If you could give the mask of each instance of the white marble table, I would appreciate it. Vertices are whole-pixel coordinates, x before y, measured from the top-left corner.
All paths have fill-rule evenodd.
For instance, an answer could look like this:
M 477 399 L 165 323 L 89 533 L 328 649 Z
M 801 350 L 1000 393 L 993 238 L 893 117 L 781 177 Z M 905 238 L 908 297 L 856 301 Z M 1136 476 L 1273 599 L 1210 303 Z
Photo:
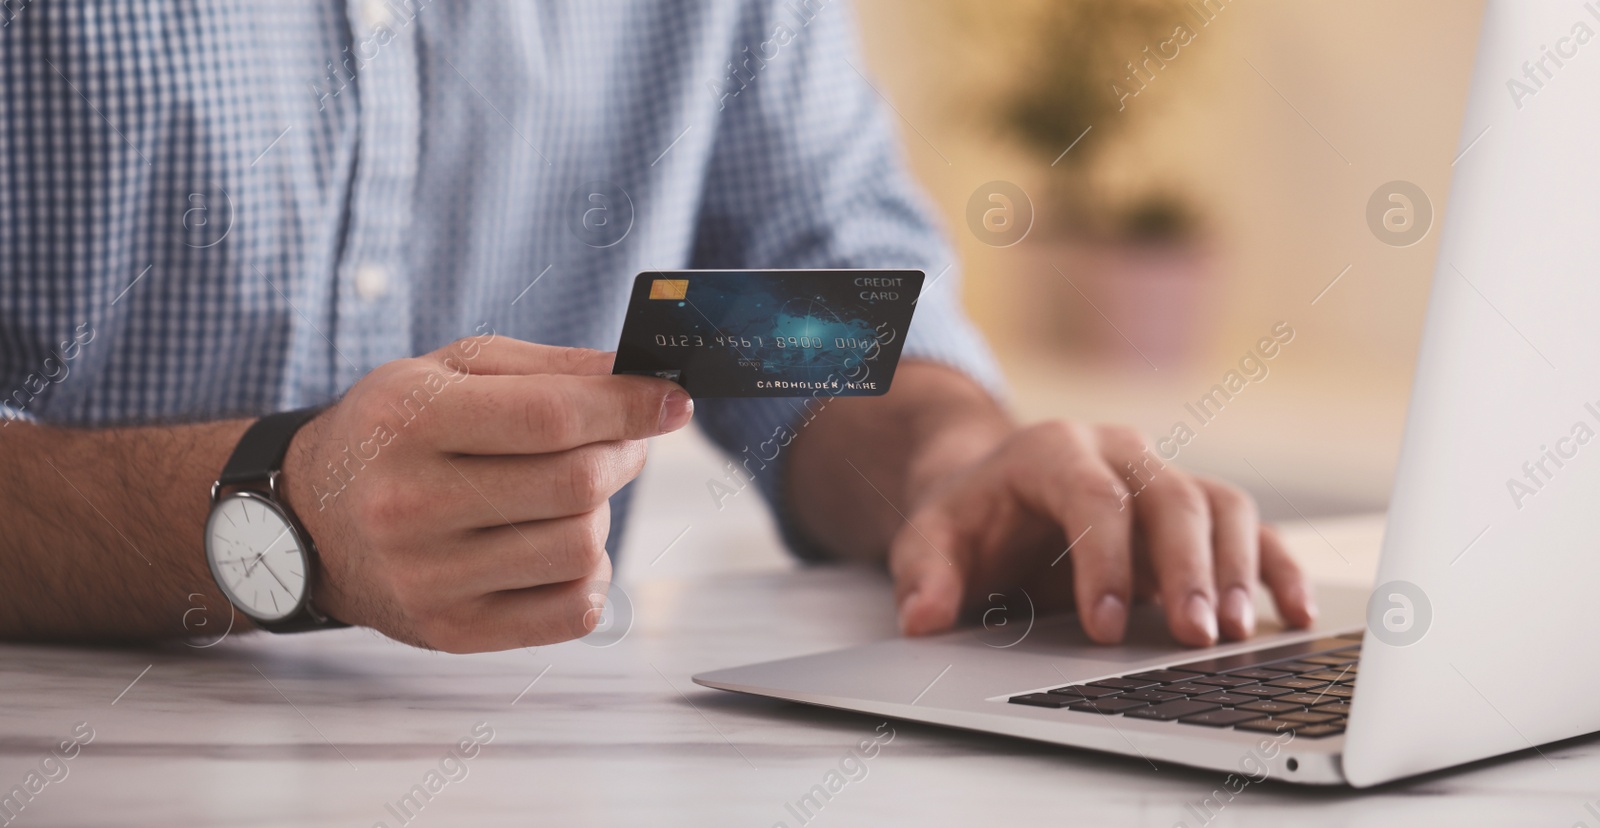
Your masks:
M 97 649 L 0 646 L 0 797 L 25 780 L 82 721 L 95 736 L 46 783 L 5 825 L 249 826 L 646 825 L 801 825 L 786 807 L 835 769 L 852 745 L 875 735 L 880 719 L 710 691 L 689 682 L 697 671 L 858 643 L 894 634 L 887 582 L 870 570 L 793 570 L 772 554 L 764 566 L 661 575 L 645 555 L 630 560 L 622 574 L 636 611 L 631 631 L 609 648 L 582 643 L 467 658 L 415 651 L 360 630 L 292 637 L 233 637 L 209 648 Z M 1190 809 L 1222 784 L 1223 775 L 897 722 L 894 737 L 811 822 L 829 825 L 1202 825 Z M 1600 740 L 1590 738 L 1507 758 L 1363 793 L 1296 789 L 1274 783 L 1249 787 L 1219 812 L 1209 825 L 1600 825 Z M 1323 579 L 1358 581 L 1370 575 L 1381 520 L 1369 518 L 1288 527 L 1296 547 Z M 658 511 L 640 524 L 633 546 L 663 548 L 681 529 Z M 718 533 L 682 536 L 669 552 L 687 562 L 715 558 Z M 389 808 L 432 780 L 435 792 L 405 819 Z M 463 739 L 481 742 L 466 761 L 444 759 Z

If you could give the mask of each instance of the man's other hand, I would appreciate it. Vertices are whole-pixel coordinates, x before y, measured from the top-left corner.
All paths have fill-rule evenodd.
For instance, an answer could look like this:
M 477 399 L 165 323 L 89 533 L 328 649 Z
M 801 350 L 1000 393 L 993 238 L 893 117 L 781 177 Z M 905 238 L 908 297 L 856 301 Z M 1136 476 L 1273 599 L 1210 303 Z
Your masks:
M 1089 638 L 1105 644 L 1121 641 L 1133 602 L 1154 596 L 1163 605 L 1173 637 L 1195 647 L 1250 636 L 1255 626 L 1254 596 L 1258 583 L 1267 586 L 1284 621 L 1296 627 L 1310 624 L 1316 614 L 1307 580 L 1272 529 L 1260 523 L 1252 498 L 1231 485 L 1186 473 L 1157 457 L 1138 433 L 1122 427 L 1091 427 L 1056 420 L 1016 431 L 978 461 L 929 481 L 912 481 L 913 509 L 892 540 L 889 557 L 902 629 L 911 636 L 944 631 L 993 592 L 1024 586 L 1041 606 L 1075 607 Z

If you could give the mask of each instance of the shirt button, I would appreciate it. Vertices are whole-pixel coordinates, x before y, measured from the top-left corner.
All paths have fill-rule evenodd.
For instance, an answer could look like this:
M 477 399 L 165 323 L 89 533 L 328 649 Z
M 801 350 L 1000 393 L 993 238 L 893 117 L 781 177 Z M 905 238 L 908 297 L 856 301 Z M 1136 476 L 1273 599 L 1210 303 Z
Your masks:
M 379 299 L 387 293 L 389 285 L 389 274 L 387 268 L 372 263 L 359 266 L 355 274 L 355 291 L 363 299 L 369 301 Z
M 392 14 L 387 0 L 362 0 L 360 7 L 361 15 L 369 30 L 375 30 L 381 27 L 389 27 L 392 21 Z

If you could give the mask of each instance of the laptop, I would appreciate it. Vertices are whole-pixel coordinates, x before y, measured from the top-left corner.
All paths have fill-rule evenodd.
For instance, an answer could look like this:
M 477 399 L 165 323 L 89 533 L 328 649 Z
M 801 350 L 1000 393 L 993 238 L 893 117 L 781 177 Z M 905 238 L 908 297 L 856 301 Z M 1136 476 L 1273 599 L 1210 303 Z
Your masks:
M 1167 636 L 1157 607 L 1135 612 L 1125 644 L 1108 648 L 1090 643 L 1070 616 L 1041 622 L 1011 647 L 979 628 L 707 672 L 693 680 L 708 687 L 1216 770 L 1235 772 L 1248 757 L 1283 782 L 1364 787 L 1600 731 L 1600 653 L 1600 307 L 1600 50 L 1582 30 L 1600 30 L 1600 7 L 1575 0 L 1488 0 L 1482 28 L 1376 581 L 1373 590 L 1321 589 L 1318 628 L 1269 634 L 1204 650 L 1181 649 Z

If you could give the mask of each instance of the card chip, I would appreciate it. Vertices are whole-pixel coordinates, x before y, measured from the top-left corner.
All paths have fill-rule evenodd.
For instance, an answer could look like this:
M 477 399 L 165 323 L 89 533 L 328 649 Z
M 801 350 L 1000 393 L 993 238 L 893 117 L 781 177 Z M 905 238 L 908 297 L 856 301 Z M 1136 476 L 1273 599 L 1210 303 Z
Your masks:
M 650 300 L 682 300 L 686 299 L 688 280 L 668 279 L 657 279 L 652 281 L 650 293 Z

